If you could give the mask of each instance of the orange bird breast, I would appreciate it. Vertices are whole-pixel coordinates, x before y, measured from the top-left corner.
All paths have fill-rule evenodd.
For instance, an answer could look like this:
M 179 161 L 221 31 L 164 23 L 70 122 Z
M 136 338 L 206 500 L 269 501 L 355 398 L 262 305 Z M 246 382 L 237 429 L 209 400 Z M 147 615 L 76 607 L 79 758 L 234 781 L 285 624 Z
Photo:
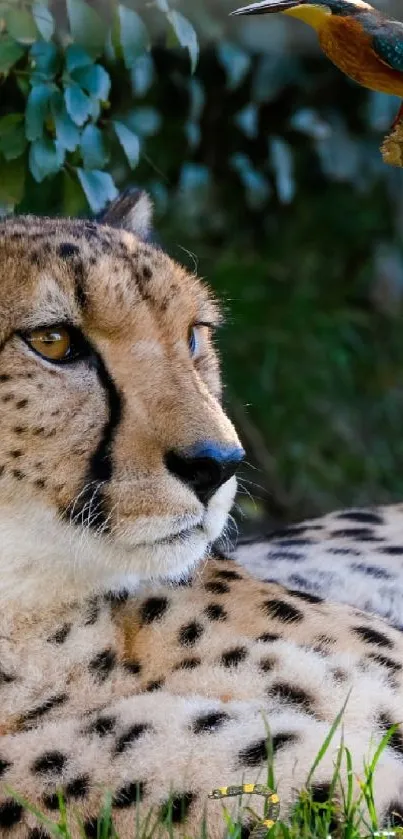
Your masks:
M 403 97 L 403 74 L 385 65 L 373 50 L 372 39 L 363 29 L 359 21 L 352 17 L 329 16 L 323 23 L 318 33 L 319 41 L 324 52 L 332 62 L 347 75 L 361 85 L 373 90 L 389 94 L 393 94 Z

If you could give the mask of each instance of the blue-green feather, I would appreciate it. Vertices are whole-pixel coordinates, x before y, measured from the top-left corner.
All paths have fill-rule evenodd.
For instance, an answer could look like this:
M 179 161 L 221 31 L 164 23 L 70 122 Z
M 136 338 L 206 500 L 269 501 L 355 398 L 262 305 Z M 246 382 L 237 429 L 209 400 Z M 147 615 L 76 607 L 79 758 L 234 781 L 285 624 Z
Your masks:
M 379 28 L 382 30 L 373 36 L 373 46 L 375 51 L 383 61 L 393 69 L 403 73 L 403 24 L 394 21 Z

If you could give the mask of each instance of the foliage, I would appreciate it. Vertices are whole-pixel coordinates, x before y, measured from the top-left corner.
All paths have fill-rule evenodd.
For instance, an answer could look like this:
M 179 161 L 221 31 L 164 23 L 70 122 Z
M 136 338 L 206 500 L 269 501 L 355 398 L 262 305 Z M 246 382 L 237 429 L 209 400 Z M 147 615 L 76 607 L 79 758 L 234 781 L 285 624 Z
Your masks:
M 398 108 L 394 98 L 365 92 L 346 79 L 321 55 L 292 50 L 267 28 L 264 50 L 252 52 L 245 39 L 246 21 L 225 24 L 232 0 L 155 0 L 151 3 L 138 0 L 40 0 L 32 5 L 24 0 L 0 0 L 0 195 L 3 211 L 71 214 L 97 213 L 117 190 L 129 183 L 146 185 L 155 198 L 159 236 L 174 256 L 207 277 L 224 299 L 230 317 L 222 338 L 229 405 L 256 471 L 245 469 L 245 488 L 262 497 L 264 509 L 276 518 L 296 518 L 347 503 L 365 504 L 403 497 L 402 389 L 403 351 L 400 322 L 403 287 L 403 174 L 383 164 L 378 147 Z M 242 508 L 253 521 L 257 510 L 241 497 Z
M 112 173 L 107 169 L 113 155 L 115 166 L 119 165 L 119 155 L 132 170 L 138 164 L 141 146 L 141 115 L 135 107 L 120 113 L 116 92 L 112 92 L 111 65 L 122 64 L 126 71 L 125 85 L 132 87 L 142 97 L 152 83 L 153 71 L 149 35 L 145 22 L 135 10 L 118 2 L 110 3 L 103 15 L 84 0 L 66 0 L 65 9 L 52 12 L 51 3 L 44 0 L 28 5 L 22 0 L 0 0 L 0 78 L 4 92 L 3 113 L 0 119 L 0 203 L 11 208 L 20 202 L 25 192 L 27 171 L 38 184 L 62 172 L 66 180 L 67 212 L 77 199 L 74 188 L 80 185 L 93 212 L 99 212 L 117 193 Z M 158 0 L 155 11 L 165 20 L 167 29 L 189 53 L 192 70 L 197 65 L 198 43 L 194 28 L 184 15 L 170 8 L 166 0 Z M 158 124 L 158 115 L 151 111 L 151 123 Z M 9 100 L 16 101 L 16 110 L 9 110 Z M 143 123 L 143 133 L 149 133 Z

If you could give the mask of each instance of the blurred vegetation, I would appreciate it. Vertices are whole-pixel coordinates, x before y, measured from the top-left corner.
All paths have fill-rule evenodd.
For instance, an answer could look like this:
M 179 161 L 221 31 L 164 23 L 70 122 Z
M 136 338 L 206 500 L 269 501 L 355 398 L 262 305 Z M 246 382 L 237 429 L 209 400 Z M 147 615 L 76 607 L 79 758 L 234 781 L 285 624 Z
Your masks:
M 251 522 L 264 513 L 277 520 L 297 518 L 345 504 L 362 504 L 403 498 L 403 346 L 401 320 L 403 289 L 403 173 L 383 165 L 378 146 L 399 105 L 393 98 L 366 92 L 342 76 L 316 49 L 304 25 L 277 18 L 257 22 L 228 20 L 227 13 L 238 4 L 229 0 L 157 1 L 79 0 L 0 0 L 0 207 L 5 211 L 68 214 L 97 213 L 120 188 L 130 183 L 144 186 L 155 196 L 158 236 L 173 255 L 208 279 L 224 301 L 229 320 L 219 339 L 223 349 L 228 405 L 249 451 L 250 467 L 245 468 L 244 487 L 260 500 L 254 507 L 246 496 L 239 499 Z

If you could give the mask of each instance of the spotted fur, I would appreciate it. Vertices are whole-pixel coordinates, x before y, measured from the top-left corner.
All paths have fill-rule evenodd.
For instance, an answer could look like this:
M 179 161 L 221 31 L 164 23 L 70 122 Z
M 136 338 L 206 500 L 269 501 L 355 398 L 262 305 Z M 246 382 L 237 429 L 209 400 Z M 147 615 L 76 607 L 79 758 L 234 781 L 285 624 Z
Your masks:
M 110 790 L 115 827 L 122 839 L 134 835 L 136 822 L 152 810 L 162 829 L 169 817 L 177 834 L 199 835 L 204 816 L 211 839 L 223 836 L 222 802 L 207 797 L 213 788 L 267 783 L 268 725 L 282 817 L 286 818 L 338 711 L 345 705 L 343 736 L 353 755 L 356 789 L 363 766 L 390 725 L 400 723 L 403 694 L 403 635 L 383 619 L 344 603 L 328 603 L 328 589 L 287 579 L 288 587 L 253 578 L 239 563 L 215 554 L 210 545 L 224 529 L 236 483 L 229 479 L 205 505 L 166 466 L 165 452 L 206 438 L 237 446 L 236 433 L 221 408 L 218 361 L 210 338 L 195 364 L 188 355 L 187 336 L 190 323 L 217 317 L 216 305 L 204 285 L 136 235 L 136 201 L 120 205 L 125 214 L 119 227 L 119 205 L 111 209 L 108 225 L 82 221 L 21 218 L 0 225 L 0 410 L 2 431 L 0 449 L 0 834 L 15 839 L 45 839 L 51 832 L 24 803 L 27 799 L 57 823 L 59 794 L 64 796 L 73 839 L 82 835 L 77 813 L 89 838 L 97 835 L 96 821 L 106 790 Z M 332 573 L 343 555 L 367 588 L 385 583 L 366 567 L 398 568 L 396 512 L 381 510 L 365 520 L 346 513 L 271 537 L 267 543 L 239 547 L 239 559 L 257 572 L 260 559 L 265 577 L 289 561 L 309 567 L 309 550 L 316 544 L 323 573 Z M 87 359 L 68 368 L 43 361 L 25 345 L 21 334 L 37 325 L 67 321 L 82 331 L 91 349 Z M 379 762 L 374 779 L 376 804 L 383 822 L 400 819 L 403 790 L 403 733 L 399 724 Z M 340 728 L 311 780 L 312 796 L 321 801 L 330 787 L 336 752 L 342 736 Z M 142 235 L 150 229 L 142 200 L 137 228 Z M 371 536 L 382 535 L 374 562 Z M 263 803 L 253 805 L 261 816 Z

